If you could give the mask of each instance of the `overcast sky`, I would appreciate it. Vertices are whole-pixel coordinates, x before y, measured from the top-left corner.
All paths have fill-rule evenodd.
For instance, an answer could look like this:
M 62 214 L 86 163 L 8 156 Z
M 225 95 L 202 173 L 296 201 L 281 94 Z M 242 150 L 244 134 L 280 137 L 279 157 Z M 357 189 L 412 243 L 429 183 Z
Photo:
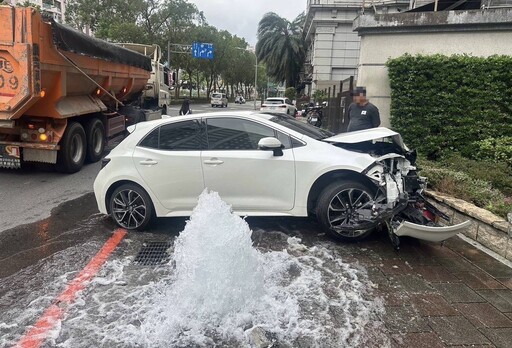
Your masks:
M 255 45 L 257 40 L 256 37 L 258 23 L 264 14 L 268 12 L 273 12 L 292 21 L 298 15 L 306 9 L 307 4 L 307 0 L 188 0 L 192 3 L 196 4 L 199 10 L 204 12 L 206 18 L 209 24 L 213 25 L 218 28 L 227 30 L 231 33 L 244 38 L 248 41 L 250 45 Z

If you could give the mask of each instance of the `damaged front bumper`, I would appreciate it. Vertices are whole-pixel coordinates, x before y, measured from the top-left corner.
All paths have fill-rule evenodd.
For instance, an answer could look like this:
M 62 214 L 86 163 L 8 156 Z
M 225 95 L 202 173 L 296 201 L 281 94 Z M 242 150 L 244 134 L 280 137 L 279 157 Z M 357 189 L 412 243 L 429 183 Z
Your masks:
M 452 237 L 459 233 L 463 232 L 467 228 L 471 225 L 471 221 L 466 221 L 462 223 L 456 225 L 450 226 L 429 226 L 421 225 L 413 223 L 407 221 L 403 221 L 402 223 L 393 229 L 393 233 L 398 236 L 407 236 L 427 241 L 434 242 L 440 242 Z

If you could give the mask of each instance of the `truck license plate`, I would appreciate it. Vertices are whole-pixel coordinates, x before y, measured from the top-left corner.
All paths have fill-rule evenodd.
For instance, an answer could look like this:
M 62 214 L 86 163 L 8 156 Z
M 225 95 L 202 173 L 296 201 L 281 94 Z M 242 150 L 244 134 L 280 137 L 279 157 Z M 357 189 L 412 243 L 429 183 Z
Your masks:
M 21 163 L 20 148 L 19 146 L 7 145 L 0 145 L 0 168 L 10 168 L 17 169 L 21 167 Z

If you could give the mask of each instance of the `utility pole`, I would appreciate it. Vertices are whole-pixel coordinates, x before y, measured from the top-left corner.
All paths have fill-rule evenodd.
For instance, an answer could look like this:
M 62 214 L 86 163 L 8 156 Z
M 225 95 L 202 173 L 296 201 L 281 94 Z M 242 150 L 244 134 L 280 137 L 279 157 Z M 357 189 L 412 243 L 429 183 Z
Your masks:
M 253 51 L 246 48 L 235 47 L 235 49 L 247 51 L 253 53 L 255 56 L 255 71 L 254 90 L 254 110 L 258 110 L 257 105 L 256 99 L 257 93 L 257 88 L 258 68 L 258 58 L 256 52 L 257 51 Z

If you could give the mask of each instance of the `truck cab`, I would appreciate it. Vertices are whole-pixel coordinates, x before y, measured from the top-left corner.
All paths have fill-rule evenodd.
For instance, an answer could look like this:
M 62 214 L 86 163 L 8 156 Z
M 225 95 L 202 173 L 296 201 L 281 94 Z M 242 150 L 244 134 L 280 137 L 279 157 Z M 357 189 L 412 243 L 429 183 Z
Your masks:
M 169 69 L 160 63 L 161 57 L 161 48 L 157 44 L 149 45 L 130 43 L 120 43 L 119 45 L 123 47 L 147 56 L 151 58 L 152 64 L 152 71 L 146 86 L 142 92 L 140 105 L 146 109 L 161 109 L 163 114 L 167 113 L 171 100 L 170 73 Z

